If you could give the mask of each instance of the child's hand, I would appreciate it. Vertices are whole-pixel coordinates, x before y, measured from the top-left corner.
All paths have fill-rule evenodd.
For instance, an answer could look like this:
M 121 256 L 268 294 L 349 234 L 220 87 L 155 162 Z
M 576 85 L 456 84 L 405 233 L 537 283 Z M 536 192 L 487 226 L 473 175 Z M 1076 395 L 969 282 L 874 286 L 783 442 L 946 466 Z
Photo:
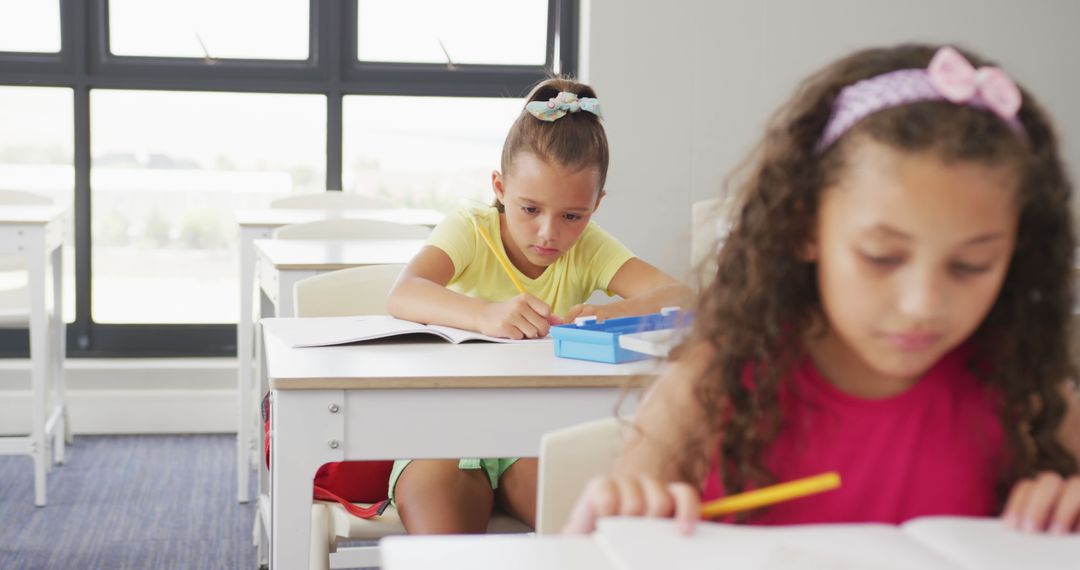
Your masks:
M 1018 481 L 1012 489 L 1002 516 L 1006 524 L 1012 528 L 1029 532 L 1037 532 L 1048 531 L 1054 534 L 1063 534 L 1073 532 L 1080 532 L 1080 476 L 1074 475 L 1066 479 L 1053 472 L 1043 472 L 1032 478 Z
M 552 314 L 550 307 L 541 300 L 527 293 L 523 293 L 506 301 L 487 304 L 485 308 L 477 317 L 477 330 L 486 335 L 512 339 L 541 338 L 547 335 L 552 324 L 561 324 L 558 318 Z
M 677 482 L 666 484 L 651 477 L 599 477 L 592 480 L 579 498 L 563 531 L 564 534 L 587 534 L 593 532 L 598 518 L 610 516 L 638 516 L 674 518 L 678 521 L 680 529 L 684 534 L 690 534 L 699 520 L 700 500 L 699 491 L 687 483 Z
M 597 322 L 602 322 L 611 317 L 607 314 L 608 312 L 603 305 L 598 306 L 589 304 L 579 304 L 571 307 L 566 318 L 566 323 L 572 323 L 576 318 L 584 316 L 597 316 Z

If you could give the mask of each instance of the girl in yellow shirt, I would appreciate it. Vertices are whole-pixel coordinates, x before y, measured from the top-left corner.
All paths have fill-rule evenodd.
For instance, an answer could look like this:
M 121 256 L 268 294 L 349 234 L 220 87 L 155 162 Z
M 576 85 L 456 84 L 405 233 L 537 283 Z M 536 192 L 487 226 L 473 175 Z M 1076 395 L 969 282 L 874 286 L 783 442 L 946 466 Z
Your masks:
M 591 86 L 555 78 L 537 85 L 507 136 L 501 156 L 501 170 L 491 173 L 496 205 L 489 208 L 461 210 L 436 227 L 427 244 L 407 266 L 386 301 L 391 315 L 400 318 L 479 331 L 489 335 L 518 339 L 545 337 L 552 325 L 595 314 L 598 320 L 654 312 L 665 306 L 686 304 L 692 295 L 689 288 L 633 255 L 628 249 L 589 220 L 603 198 L 609 153 L 598 101 Z M 484 533 L 495 503 L 530 526 L 535 526 L 537 465 L 535 459 L 482 459 L 397 461 L 390 479 L 390 494 L 409 533 Z M 519 292 L 477 230 L 481 228 L 491 237 L 498 255 L 503 255 L 526 292 Z M 603 306 L 584 303 L 596 289 L 623 298 Z

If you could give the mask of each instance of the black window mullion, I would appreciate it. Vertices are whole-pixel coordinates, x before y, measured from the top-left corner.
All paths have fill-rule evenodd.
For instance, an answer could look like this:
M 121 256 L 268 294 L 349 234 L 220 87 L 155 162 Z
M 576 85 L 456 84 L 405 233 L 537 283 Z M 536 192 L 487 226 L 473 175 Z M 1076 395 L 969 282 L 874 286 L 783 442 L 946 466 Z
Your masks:
M 319 61 L 324 74 L 326 105 L 326 190 L 343 190 L 343 122 L 342 61 L 349 50 L 342 39 L 351 35 L 343 30 L 352 27 L 355 31 L 355 22 L 350 23 L 342 17 L 342 2 L 328 2 L 320 3 L 316 0 L 313 3 L 313 22 L 317 11 L 321 10 L 317 19 L 319 27 L 316 33 L 319 40 Z
M 579 38 L 580 4 L 578 0 L 555 0 L 552 4 L 558 7 L 558 13 L 556 23 L 553 27 L 559 38 L 557 45 L 559 53 L 554 55 L 554 49 L 548 49 L 560 62 L 560 74 L 572 76 L 576 76 L 578 72 L 579 48 L 577 38 Z
M 70 70 L 63 59 L 62 55 L 46 54 L 30 54 L 11 52 L 0 52 L 0 83 L 12 85 L 37 85 L 44 79 L 51 84 L 62 84 L 70 81 Z
M 547 76 L 547 72 L 542 66 L 500 66 L 455 64 L 455 68 L 451 70 L 442 65 L 429 64 L 360 63 L 353 67 L 344 86 L 346 92 L 352 94 L 425 96 L 494 97 L 516 97 L 521 95 L 531 86 Z
M 84 26 L 79 24 L 94 21 L 97 7 L 77 0 L 65 0 L 62 18 L 70 19 L 62 24 L 64 49 L 71 62 L 73 79 L 74 157 L 74 202 L 75 294 L 75 320 L 68 328 L 69 352 L 84 352 L 92 349 L 91 288 L 91 227 L 92 205 L 90 186 L 91 151 L 90 146 L 90 119 L 89 86 L 87 80 L 87 58 L 92 57 L 95 51 L 92 45 L 92 26 Z
M 558 26 L 558 16 L 560 9 L 560 0 L 556 0 L 548 3 L 547 26 L 547 31 L 546 35 L 547 47 L 545 51 L 545 69 L 553 73 L 557 69 L 561 71 L 560 55 L 555 53 L 558 39 L 557 24 Z M 558 61 L 559 65 L 555 65 Z

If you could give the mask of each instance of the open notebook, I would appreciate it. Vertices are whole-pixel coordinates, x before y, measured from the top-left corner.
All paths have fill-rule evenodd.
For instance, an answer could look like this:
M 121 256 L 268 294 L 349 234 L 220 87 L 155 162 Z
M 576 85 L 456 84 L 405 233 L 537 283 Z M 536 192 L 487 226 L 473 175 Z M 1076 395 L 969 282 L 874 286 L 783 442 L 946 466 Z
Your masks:
M 296 324 L 279 333 L 292 347 L 305 347 L 326 346 L 351 343 L 412 334 L 430 334 L 456 344 L 471 340 L 475 340 L 502 343 L 548 341 L 548 338 L 523 340 L 519 341 L 485 335 L 480 333 L 446 326 L 423 324 L 382 315 L 373 316 L 315 317 L 293 319 Z
M 924 517 L 896 526 L 880 524 L 846 524 L 757 527 L 703 522 L 690 537 L 680 536 L 672 520 L 629 518 L 602 519 L 594 536 L 615 567 L 621 570 L 654 570 L 660 568 L 677 568 L 686 570 L 726 568 L 772 570 L 797 568 L 804 570 L 999 570 L 1029 568 L 1045 570 L 1075 570 L 1080 568 L 1080 535 L 1056 536 L 1023 533 L 1006 528 L 1000 520 L 956 517 Z

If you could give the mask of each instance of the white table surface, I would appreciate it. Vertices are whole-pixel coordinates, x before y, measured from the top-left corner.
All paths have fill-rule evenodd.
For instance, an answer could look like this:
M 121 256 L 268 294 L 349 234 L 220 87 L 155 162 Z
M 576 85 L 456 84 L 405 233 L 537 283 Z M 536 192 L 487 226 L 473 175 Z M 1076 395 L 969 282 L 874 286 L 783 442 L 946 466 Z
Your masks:
M 592 537 L 577 537 L 502 535 L 481 536 L 397 536 L 384 538 L 379 542 L 383 570 L 427 570 L 431 569 L 452 570 L 616 570 Z
M 267 319 L 262 322 L 272 397 L 271 545 L 271 568 L 298 568 L 307 565 L 310 527 L 311 479 L 318 466 L 331 461 L 400 458 L 426 458 L 538 456 L 541 434 L 582 422 L 614 415 L 621 401 L 620 412 L 633 413 L 639 388 L 656 373 L 657 362 L 649 360 L 616 365 L 556 358 L 550 342 L 511 344 L 382 341 L 329 347 L 294 348 L 280 337 L 298 319 Z
M 23 205 L 1 204 L 0 209 L 0 222 L 6 226 L 23 225 L 37 225 L 46 224 L 65 215 L 66 207 L 55 205 Z
M 260 227 L 279 227 L 284 225 L 329 219 L 358 219 L 384 221 L 406 224 L 434 227 L 443 219 L 444 214 L 436 210 L 424 209 L 356 209 L 334 210 L 282 208 L 268 208 L 266 209 L 240 210 L 235 213 L 235 219 L 241 227 L 255 226 Z

